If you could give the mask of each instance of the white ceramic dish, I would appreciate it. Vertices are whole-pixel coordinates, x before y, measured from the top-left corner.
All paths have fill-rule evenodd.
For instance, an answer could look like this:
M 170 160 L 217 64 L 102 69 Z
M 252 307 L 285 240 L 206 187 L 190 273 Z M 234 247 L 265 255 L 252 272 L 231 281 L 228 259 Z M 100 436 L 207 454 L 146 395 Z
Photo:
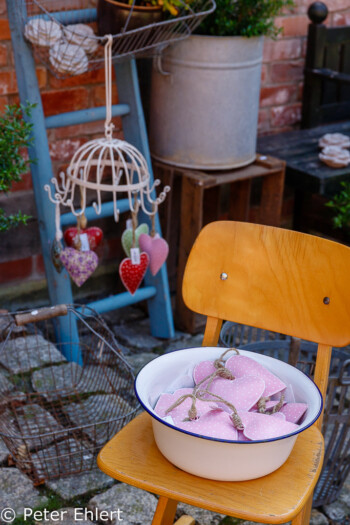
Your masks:
M 279 468 L 287 459 L 299 434 L 312 425 L 320 416 L 322 408 L 322 397 L 315 383 L 301 371 L 279 360 L 257 353 L 240 350 L 240 354 L 254 359 L 266 367 L 283 381 L 293 387 L 296 402 L 304 402 L 308 404 L 308 409 L 297 431 L 282 437 L 262 441 L 246 442 L 229 441 L 200 436 L 177 428 L 159 417 L 154 411 L 154 407 L 161 393 L 167 392 L 172 393 L 178 388 L 193 386 L 192 371 L 196 363 L 206 360 L 213 360 L 220 356 L 224 349 L 215 347 L 202 347 L 176 351 L 159 357 L 147 364 L 139 373 L 135 382 L 135 392 L 142 406 L 151 415 L 155 440 L 159 449 L 168 460 L 183 470 L 204 478 L 226 481 L 241 481 L 257 478 L 268 474 Z

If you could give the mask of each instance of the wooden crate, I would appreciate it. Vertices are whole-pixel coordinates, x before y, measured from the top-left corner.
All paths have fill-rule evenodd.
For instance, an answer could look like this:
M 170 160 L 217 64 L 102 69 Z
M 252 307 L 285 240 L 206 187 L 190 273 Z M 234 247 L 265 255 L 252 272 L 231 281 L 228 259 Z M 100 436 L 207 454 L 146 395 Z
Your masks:
M 183 303 L 181 290 L 184 270 L 189 253 L 198 234 L 205 224 L 220 219 L 257 222 L 268 225 L 280 226 L 284 184 L 285 163 L 273 157 L 258 155 L 255 162 L 246 167 L 216 172 L 206 172 L 175 167 L 154 160 L 155 177 L 160 178 L 163 184 L 169 184 L 172 189 L 166 203 L 159 209 L 164 238 L 168 241 L 170 249 L 168 263 L 169 282 L 171 291 L 176 291 L 175 321 L 179 329 L 192 333 L 200 331 L 204 325 L 204 319 L 190 311 Z

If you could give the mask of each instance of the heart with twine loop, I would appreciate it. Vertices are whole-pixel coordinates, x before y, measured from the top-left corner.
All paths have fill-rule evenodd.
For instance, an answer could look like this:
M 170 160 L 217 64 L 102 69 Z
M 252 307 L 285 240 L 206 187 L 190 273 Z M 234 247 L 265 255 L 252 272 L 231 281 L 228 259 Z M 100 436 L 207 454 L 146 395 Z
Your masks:
M 142 233 L 139 238 L 139 243 L 140 249 L 144 252 L 148 254 L 150 261 L 150 270 L 152 275 L 155 276 L 158 272 L 166 260 L 169 252 L 169 247 L 167 242 L 157 234 L 153 236 Z
M 285 399 L 294 400 L 294 396 L 286 393 L 291 388 L 253 358 L 241 355 L 237 349 L 232 348 L 227 350 L 215 361 L 202 361 L 193 368 L 194 388 L 179 388 L 172 394 L 161 394 L 155 409 L 156 413 L 178 428 L 200 435 L 223 439 L 243 441 L 255 441 L 272 439 L 294 433 L 308 408 L 306 403 L 286 402 Z M 224 361 L 225 354 L 234 350 L 236 355 Z M 273 398 L 265 396 L 267 391 Z
M 98 227 L 91 227 L 84 229 L 80 229 L 76 227 L 69 227 L 64 233 L 64 241 L 68 247 L 72 247 L 78 249 L 80 240 L 78 235 L 86 234 L 88 239 L 90 250 L 95 250 L 102 241 L 103 239 L 103 231 Z
M 119 267 L 119 273 L 123 284 L 128 291 L 133 295 L 139 287 L 143 279 L 148 267 L 149 263 L 149 259 L 147 253 L 140 253 L 140 264 L 133 264 L 131 259 L 127 258 L 123 259 Z
M 130 251 L 133 246 L 133 229 L 127 229 L 122 233 L 121 243 L 125 253 L 130 258 Z M 136 227 L 134 231 L 135 239 L 135 247 L 139 247 L 139 239 L 142 234 L 148 234 L 149 228 L 146 223 L 143 223 Z M 142 248 L 141 251 L 145 251 Z
M 78 251 L 71 247 L 67 247 L 60 253 L 60 260 L 72 279 L 78 287 L 82 286 L 97 268 L 98 264 L 98 257 L 94 251 Z

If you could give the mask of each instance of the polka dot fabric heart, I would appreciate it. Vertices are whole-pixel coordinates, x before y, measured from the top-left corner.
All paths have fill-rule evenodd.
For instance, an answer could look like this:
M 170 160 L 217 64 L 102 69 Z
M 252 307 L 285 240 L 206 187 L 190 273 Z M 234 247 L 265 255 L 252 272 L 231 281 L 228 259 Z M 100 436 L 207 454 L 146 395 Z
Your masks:
M 223 357 L 215 361 L 202 361 L 193 368 L 194 387 L 190 388 L 181 388 L 172 393 L 161 394 L 155 406 L 156 414 L 179 429 L 201 436 L 233 441 L 263 441 L 289 435 L 297 430 L 308 407 L 306 403 L 284 402 L 285 394 L 288 390 L 287 385 L 265 367 L 250 357 L 239 355 L 231 356 L 224 364 Z
M 148 267 L 149 263 L 149 259 L 147 253 L 140 253 L 140 264 L 133 264 L 130 258 L 124 258 L 119 267 L 119 271 L 120 277 L 126 289 L 133 295 L 139 287 L 143 279 Z

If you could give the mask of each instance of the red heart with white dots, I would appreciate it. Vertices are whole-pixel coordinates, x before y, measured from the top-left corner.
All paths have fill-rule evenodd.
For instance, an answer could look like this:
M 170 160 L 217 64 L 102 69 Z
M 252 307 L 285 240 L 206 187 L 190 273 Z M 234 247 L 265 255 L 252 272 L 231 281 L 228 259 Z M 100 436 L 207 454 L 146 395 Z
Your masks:
M 98 227 L 88 227 L 90 228 L 80 230 L 80 234 L 87 234 L 90 250 L 95 250 L 101 242 L 103 238 L 103 231 Z M 69 227 L 64 233 L 64 238 L 66 245 L 72 247 L 76 248 L 77 243 L 79 239 L 78 236 L 78 229 L 75 227 Z
M 149 263 L 149 259 L 148 255 L 144 251 L 140 255 L 140 264 L 133 264 L 130 258 L 126 258 L 122 260 L 119 267 L 119 271 L 120 277 L 126 289 L 133 295 L 139 287 L 143 279 L 148 267 Z

